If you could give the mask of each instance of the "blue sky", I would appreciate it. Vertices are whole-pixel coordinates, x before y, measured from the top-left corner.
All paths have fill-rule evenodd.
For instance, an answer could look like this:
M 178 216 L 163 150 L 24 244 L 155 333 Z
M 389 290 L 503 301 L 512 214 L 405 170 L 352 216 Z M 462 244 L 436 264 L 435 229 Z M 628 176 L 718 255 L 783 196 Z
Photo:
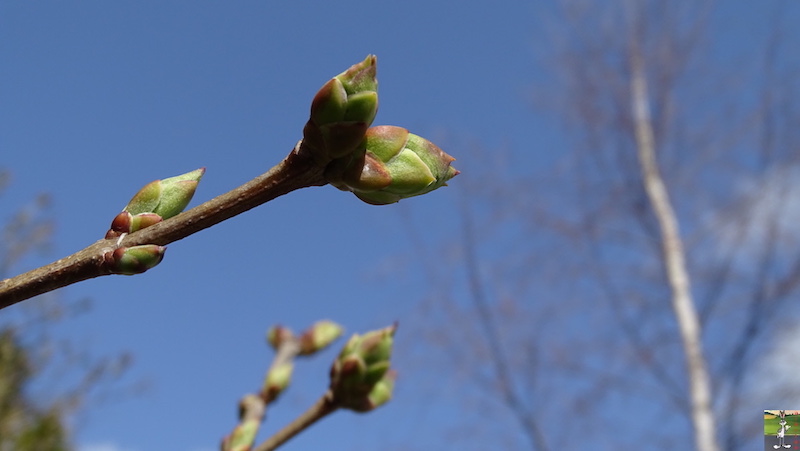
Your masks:
M 0 105 L 0 157 L 15 179 L 3 202 L 3 216 L 41 191 L 52 192 L 58 227 L 51 255 L 25 262 L 30 266 L 73 252 L 102 237 L 111 219 L 143 183 L 202 167 L 208 168 L 193 205 L 233 188 L 277 164 L 300 137 L 313 93 L 328 79 L 372 53 L 379 55 L 380 109 L 376 124 L 401 125 L 432 139 L 458 158 L 460 152 L 447 143 L 474 140 L 520 147 L 533 136 L 528 107 L 524 98 L 533 69 L 530 59 L 532 8 L 524 2 L 476 3 L 416 1 L 368 4 L 361 2 L 87 2 L 3 2 L 0 6 Z M 258 387 L 271 355 L 262 341 L 266 328 L 278 322 L 300 329 L 322 317 L 337 320 L 351 333 L 381 327 L 398 320 L 402 326 L 414 322 L 414 302 L 423 289 L 404 272 L 394 275 L 381 268 L 393 266 L 388 258 L 409 246 L 401 224 L 404 216 L 420 217 L 431 234 L 446 235 L 456 194 L 449 188 L 398 206 L 378 208 L 363 204 L 351 195 L 326 186 L 295 193 L 169 247 L 164 264 L 142 277 L 97 279 L 63 290 L 64 298 L 92 298 L 93 310 L 66 325 L 63 333 L 85 344 L 99 355 L 131 350 L 136 359 L 127 381 L 147 380 L 151 388 L 141 396 L 93 405 L 75 429 L 78 444 L 113 444 L 126 451 L 166 449 L 213 450 L 233 425 L 237 399 Z M 406 444 L 415 431 L 436 432 L 436 409 L 398 402 L 366 417 L 340 412 L 297 440 L 290 449 L 311 449 L 343 439 L 330 449 L 369 449 L 386 441 Z M 271 411 L 265 430 L 274 430 L 323 391 L 331 352 L 311 362 L 299 362 L 297 386 Z M 398 400 L 413 387 L 400 385 Z M 405 425 L 400 430 L 389 426 L 395 420 Z M 400 345 L 412 337 L 399 333 Z
M 262 339 L 267 328 L 276 322 L 300 329 L 323 317 L 342 323 L 349 333 L 375 329 L 399 320 L 398 348 L 420 350 L 413 323 L 420 321 L 418 303 L 427 291 L 426 278 L 407 264 L 432 255 L 414 255 L 407 225 L 414 222 L 428 244 L 450 239 L 456 234 L 460 183 L 478 179 L 492 162 L 470 160 L 475 146 L 502 149 L 516 158 L 512 172 L 543 172 L 559 155 L 564 141 L 549 116 L 532 108 L 530 90 L 546 69 L 535 65 L 536 50 L 541 49 L 536 2 L 502 0 L 491 2 L 419 1 L 366 3 L 349 1 L 242 2 L 0 2 L 0 166 L 13 172 L 13 183 L 0 204 L 0 221 L 39 192 L 52 192 L 58 226 L 51 255 L 26 261 L 28 268 L 73 252 L 103 236 L 111 220 L 136 190 L 147 182 L 202 167 L 208 168 L 192 206 L 235 187 L 277 164 L 301 136 L 311 98 L 324 82 L 372 52 L 378 56 L 380 108 L 375 124 L 400 125 L 429 138 L 458 159 L 454 165 L 464 172 L 445 189 L 386 208 L 369 206 L 329 186 L 298 191 L 170 246 L 163 263 L 155 270 L 137 277 L 104 277 L 63 289 L 64 299 L 92 298 L 93 309 L 58 330 L 101 355 L 131 350 L 136 362 L 123 382 L 149 381 L 147 392 L 92 405 L 76 426 L 76 439 L 85 451 L 212 450 L 234 424 L 236 403 L 242 395 L 258 388 L 271 356 Z M 401 376 L 393 403 L 366 416 L 340 412 L 294 440 L 286 449 L 368 450 L 387 444 L 398 449 L 442 449 L 452 424 L 481 413 L 465 411 L 451 385 L 431 390 L 426 368 L 399 350 L 395 360 Z M 323 391 L 333 350 L 311 361 L 298 363 L 296 385 L 269 413 L 264 431 L 276 430 Z M 748 18 L 760 12 L 739 2 L 721 12 L 718 25 L 730 31 L 721 48 L 729 51 L 744 43 L 736 29 L 749 30 Z

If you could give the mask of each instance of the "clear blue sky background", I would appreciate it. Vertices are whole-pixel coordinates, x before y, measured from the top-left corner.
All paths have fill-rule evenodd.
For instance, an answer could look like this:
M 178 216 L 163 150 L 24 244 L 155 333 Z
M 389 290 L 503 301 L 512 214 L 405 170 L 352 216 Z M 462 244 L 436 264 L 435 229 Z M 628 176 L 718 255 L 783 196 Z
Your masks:
M 428 1 L 362 2 L 346 1 L 139 2 L 0 2 L 0 165 L 12 171 L 15 181 L 0 205 L 0 220 L 39 192 L 52 192 L 58 227 L 50 260 L 74 252 L 102 237 L 111 219 L 143 183 L 202 167 L 208 168 L 192 205 L 240 185 L 278 162 L 300 137 L 312 95 L 325 81 L 371 53 L 378 54 L 381 107 L 375 124 L 398 124 L 435 141 L 457 158 L 456 167 L 478 171 L 486 163 L 468 160 L 467 146 L 474 142 L 515 150 L 519 169 L 544 170 L 561 142 L 549 121 L 532 110 L 529 100 L 531 85 L 542 70 L 534 65 L 536 2 L 501 0 L 489 2 Z M 271 355 L 263 341 L 264 331 L 277 322 L 299 329 L 323 317 L 339 321 L 352 333 L 400 322 L 399 345 L 413 347 L 414 337 L 404 333 L 404 325 L 415 322 L 415 305 L 426 289 L 411 270 L 394 271 L 393 257 L 411 245 L 403 226 L 409 217 L 425 228 L 427 237 L 447 237 L 454 229 L 460 180 L 472 177 L 467 170 L 446 189 L 393 206 L 375 208 L 329 186 L 296 192 L 170 246 L 163 264 L 143 276 L 100 278 L 64 289 L 65 298 L 91 297 L 95 307 L 63 330 L 101 355 L 132 350 L 136 362 L 125 381 L 150 380 L 151 388 L 142 394 L 92 406 L 75 431 L 79 445 L 113 444 L 119 450 L 212 450 L 233 425 L 238 398 L 258 388 Z M 286 449 L 366 450 L 385 445 L 441 450 L 449 441 L 442 433 L 455 417 L 471 415 L 446 388 L 425 402 L 414 393 L 416 381 L 426 373 L 400 352 L 395 361 L 402 374 L 394 402 L 367 417 L 340 412 L 294 440 Z M 269 412 L 265 430 L 275 430 L 323 392 L 332 351 L 310 362 L 298 362 L 297 385 Z M 725 26 L 746 30 L 746 18 L 758 12 L 739 3 L 721 16 Z M 741 43 L 732 32 L 730 46 Z
M 53 192 L 58 229 L 51 259 L 73 252 L 103 236 L 109 222 L 141 184 L 204 166 L 208 169 L 193 204 L 232 189 L 276 164 L 300 137 L 313 93 L 327 80 L 371 53 L 378 54 L 381 108 L 376 123 L 399 125 L 435 140 L 458 158 L 460 149 L 447 148 L 448 141 L 477 139 L 521 148 L 536 134 L 524 95 L 532 75 L 531 40 L 532 8 L 524 2 L 336 2 L 4 2 L 0 3 L 0 163 L 13 172 L 14 182 L 3 202 L 3 217 L 40 191 Z M 128 381 L 150 380 L 152 389 L 138 397 L 94 406 L 76 429 L 78 444 L 114 443 L 126 451 L 170 449 L 210 450 L 234 424 L 237 399 L 258 387 L 271 355 L 262 341 L 266 327 L 279 322 L 299 329 L 322 317 L 337 320 L 351 332 L 413 322 L 414 303 L 423 287 L 413 286 L 406 275 L 391 276 L 379 272 L 383 261 L 409 244 L 400 224 L 403 214 L 423 218 L 431 233 L 446 234 L 456 193 L 443 190 L 400 206 L 377 208 L 363 204 L 350 194 L 326 187 L 295 193 L 169 247 L 164 264 L 142 277 L 97 279 L 63 290 L 66 298 L 91 297 L 94 309 L 70 325 L 68 332 L 100 354 L 131 350 L 136 360 Z M 296 440 L 291 449 L 371 449 L 382 443 L 415 443 L 415 433 L 437 434 L 437 409 L 401 400 L 415 388 L 403 382 L 393 405 L 366 417 L 341 412 Z M 323 391 L 331 352 L 298 369 L 298 385 L 270 413 L 266 428 L 274 430 Z M 400 333 L 400 342 L 413 339 Z

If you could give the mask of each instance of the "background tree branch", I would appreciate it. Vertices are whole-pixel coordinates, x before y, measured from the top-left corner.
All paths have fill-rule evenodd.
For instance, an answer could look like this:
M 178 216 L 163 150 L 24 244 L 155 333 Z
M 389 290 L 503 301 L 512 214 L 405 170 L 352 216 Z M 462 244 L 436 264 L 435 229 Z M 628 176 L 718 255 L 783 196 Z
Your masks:
M 643 66 L 641 51 L 636 42 L 643 36 L 635 32 L 630 37 L 629 67 L 631 72 L 630 88 L 631 108 L 633 114 L 634 132 L 643 181 L 650 205 L 659 225 L 665 270 L 671 293 L 671 302 L 682 340 L 686 360 L 687 376 L 690 388 L 690 410 L 694 428 L 695 446 L 698 451 L 714 451 L 718 449 L 716 438 L 717 433 L 712 408 L 712 388 L 703 349 L 701 328 L 691 289 L 684 248 L 679 229 L 678 221 L 657 163 L 654 135 L 650 114 L 649 96 L 646 77 Z M 642 24 L 635 6 L 630 2 L 634 31 Z

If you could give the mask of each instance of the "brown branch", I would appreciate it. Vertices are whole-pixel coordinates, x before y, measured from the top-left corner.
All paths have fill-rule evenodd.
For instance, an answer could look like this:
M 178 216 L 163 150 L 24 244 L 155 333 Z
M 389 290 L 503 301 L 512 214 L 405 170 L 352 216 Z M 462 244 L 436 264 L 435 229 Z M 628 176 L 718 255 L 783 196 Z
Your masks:
M 339 407 L 336 403 L 332 392 L 329 389 L 317 402 L 297 418 L 264 442 L 253 449 L 253 451 L 270 451 L 275 449 L 322 418 L 335 411 Z
M 277 347 L 276 355 L 265 375 L 261 391 L 257 394 L 247 394 L 241 400 L 239 406 L 239 422 L 228 436 L 223 439 L 222 451 L 233 449 L 239 450 L 244 444 L 240 442 L 244 436 L 249 440 L 254 440 L 259 428 L 265 417 L 268 405 L 273 402 L 285 387 L 276 388 L 269 385 L 271 371 L 285 365 L 293 365 L 294 360 L 300 352 L 301 348 L 300 342 L 297 337 L 292 336 L 282 341 Z M 251 441 L 246 446 L 251 447 L 253 442 Z
M 119 247 L 126 247 L 149 244 L 165 245 L 186 237 L 297 189 L 314 186 L 324 186 L 327 182 L 323 175 L 324 167 L 299 150 L 299 144 L 284 160 L 264 174 L 233 190 L 208 201 L 192 209 L 161 222 L 118 239 L 103 239 L 78 252 L 50 264 L 11 278 L 0 281 L 0 309 L 41 294 L 81 281 L 111 273 L 105 262 L 105 255 Z

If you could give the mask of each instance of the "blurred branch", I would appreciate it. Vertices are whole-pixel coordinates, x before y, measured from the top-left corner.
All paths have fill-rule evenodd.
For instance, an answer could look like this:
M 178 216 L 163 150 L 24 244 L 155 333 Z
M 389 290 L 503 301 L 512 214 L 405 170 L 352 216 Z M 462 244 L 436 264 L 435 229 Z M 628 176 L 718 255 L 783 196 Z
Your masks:
M 299 336 L 295 336 L 290 329 L 279 326 L 272 327 L 267 335 L 268 341 L 276 351 L 276 355 L 265 377 L 261 392 L 247 395 L 240 402 L 240 422 L 222 442 L 221 451 L 268 451 L 276 448 L 337 409 L 347 409 L 363 413 L 373 410 L 391 400 L 396 373 L 389 369 L 393 342 L 396 325 L 364 334 L 352 336 L 334 361 L 330 373 L 330 386 L 320 399 L 306 411 L 259 446 L 253 447 L 260 425 L 265 416 L 267 405 L 274 401 L 290 384 L 295 357 L 310 356 L 324 349 L 340 336 L 343 330 L 339 325 L 330 321 L 319 321 Z
M 42 213 L 47 212 L 51 202 L 50 196 L 46 194 L 39 194 L 33 202 L 16 212 L 0 230 L 0 277 L 7 275 L 13 267 L 17 263 L 27 254 L 34 250 L 41 249 L 46 249 L 50 242 L 54 227 L 54 221 L 49 217 L 41 217 Z M 2 191 L 2 176 L 0 172 L 0 191 Z
M 42 296 L 22 308 L 3 316 L 0 322 L 0 374 L 0 384 L 6 388 L 0 391 L 0 449 L 26 450 L 67 449 L 69 435 L 68 425 L 73 423 L 89 402 L 96 402 L 101 395 L 100 391 L 110 384 L 115 384 L 131 363 L 131 357 L 128 353 L 97 358 L 69 339 L 57 338 L 53 328 L 60 322 L 86 310 L 88 304 L 87 300 L 73 301 L 62 299 L 58 296 Z M 50 210 L 51 198 L 49 194 L 43 193 L 3 219 L 7 220 L 0 228 L 0 277 L 19 266 L 36 251 L 44 252 L 48 250 L 56 224 Z M 0 171 L 0 195 L 10 179 L 9 172 Z M 113 390 L 117 394 L 119 388 L 115 386 Z
M 223 440 L 222 451 L 229 451 L 250 450 L 266 413 L 267 407 L 288 385 L 295 358 L 299 353 L 301 348 L 298 339 L 292 336 L 281 341 L 276 348 L 277 352 L 265 376 L 262 390 L 257 394 L 248 394 L 243 397 L 239 405 L 239 423 L 227 438 Z M 280 374 L 281 383 L 276 384 L 274 374 Z M 284 441 L 302 430 L 298 429 L 282 441 Z
M 470 287 L 470 293 L 478 313 L 480 325 L 483 329 L 484 337 L 489 348 L 489 356 L 505 402 L 519 422 L 533 449 L 547 450 L 548 446 L 541 429 L 533 414 L 526 409 L 514 385 L 500 338 L 499 332 L 493 321 L 491 311 L 478 267 L 478 259 L 476 255 L 476 240 L 474 235 L 472 218 L 465 203 L 462 202 L 464 264 L 466 268 L 468 282 Z
M 320 398 L 307 410 L 293 421 L 264 442 L 253 449 L 253 451 L 270 451 L 275 449 L 307 428 L 319 420 L 338 409 L 338 405 L 336 404 L 331 390 L 329 390 Z
M 0 194 L 2 194 L 9 184 L 11 176 L 10 175 L 9 171 L 5 169 L 0 169 Z
M 677 381 L 671 377 L 666 365 L 657 359 L 652 358 L 652 349 L 642 333 L 642 323 L 635 318 L 631 319 L 624 312 L 624 296 L 616 289 L 606 268 L 603 264 L 599 247 L 591 236 L 593 232 L 590 230 L 585 232 L 589 237 L 589 255 L 592 260 L 590 267 L 598 281 L 600 287 L 614 313 L 614 317 L 636 355 L 642 362 L 647 363 L 644 367 L 659 384 L 661 384 L 669 398 L 672 402 L 681 408 L 686 408 L 687 404 L 682 396 L 681 388 Z M 591 229 L 593 224 L 585 223 L 585 229 Z

